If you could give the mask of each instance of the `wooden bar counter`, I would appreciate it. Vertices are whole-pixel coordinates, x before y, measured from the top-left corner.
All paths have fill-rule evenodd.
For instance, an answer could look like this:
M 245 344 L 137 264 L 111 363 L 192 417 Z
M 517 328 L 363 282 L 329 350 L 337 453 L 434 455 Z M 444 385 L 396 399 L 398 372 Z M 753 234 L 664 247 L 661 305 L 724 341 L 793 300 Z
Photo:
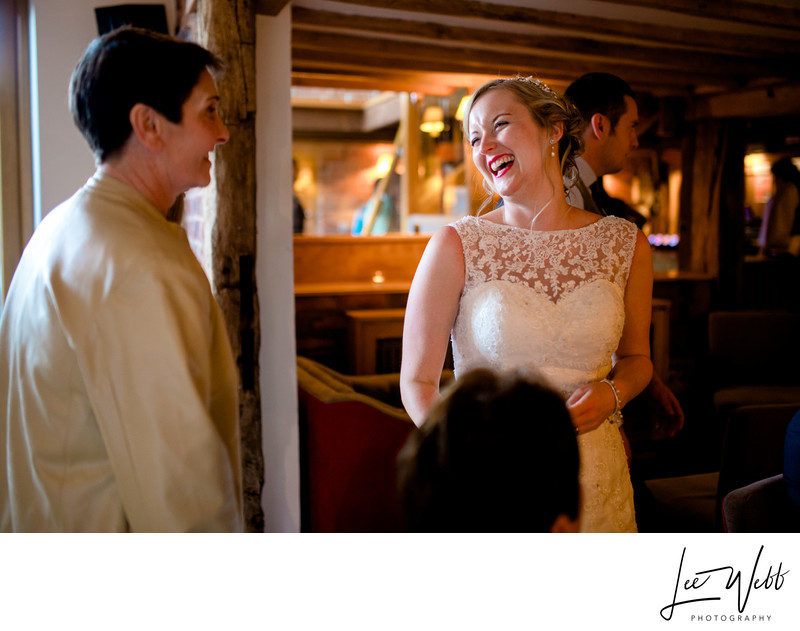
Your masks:
M 334 236 L 330 237 L 294 237 L 295 310 L 297 353 L 318 361 L 344 373 L 353 374 L 372 365 L 353 345 L 354 337 L 363 336 L 380 322 L 378 338 L 391 329 L 395 334 L 401 328 L 399 324 L 416 268 L 430 235 L 389 235 L 377 237 Z M 715 279 L 709 275 L 680 272 L 655 273 L 652 341 L 654 362 L 664 378 L 668 378 L 670 361 L 677 356 L 692 355 L 705 346 L 705 321 L 714 299 Z
M 355 367 L 351 365 L 348 348 L 348 329 L 354 327 L 346 312 L 404 309 L 414 273 L 430 235 L 388 235 L 377 237 L 354 237 L 350 236 L 310 237 L 298 236 L 294 238 L 294 269 L 297 354 L 316 360 L 344 373 L 355 373 Z

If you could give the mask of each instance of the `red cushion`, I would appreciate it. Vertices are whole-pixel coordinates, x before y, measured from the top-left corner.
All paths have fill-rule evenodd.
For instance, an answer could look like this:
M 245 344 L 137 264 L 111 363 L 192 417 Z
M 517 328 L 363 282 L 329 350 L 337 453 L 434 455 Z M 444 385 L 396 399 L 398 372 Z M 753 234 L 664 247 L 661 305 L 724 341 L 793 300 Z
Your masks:
M 397 532 L 403 529 L 402 519 L 397 503 L 395 483 L 395 462 L 397 454 L 413 428 L 410 419 L 397 418 L 361 400 L 324 402 L 301 388 L 299 392 L 302 421 L 304 425 L 306 448 L 303 460 L 305 465 L 305 501 L 309 514 L 308 524 L 311 532 Z

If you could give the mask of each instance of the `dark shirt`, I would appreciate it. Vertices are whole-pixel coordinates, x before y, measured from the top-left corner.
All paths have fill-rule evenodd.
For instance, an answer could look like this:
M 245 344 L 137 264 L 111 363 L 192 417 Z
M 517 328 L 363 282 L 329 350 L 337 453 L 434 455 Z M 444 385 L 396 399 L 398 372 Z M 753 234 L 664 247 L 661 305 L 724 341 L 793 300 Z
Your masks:
M 297 234 L 303 234 L 305 215 L 304 209 L 296 195 L 293 195 L 293 232 Z
M 589 188 L 593 199 L 601 214 L 606 215 L 611 215 L 623 218 L 636 224 L 638 228 L 642 228 L 648 219 L 642 215 L 637 211 L 622 200 L 609 196 L 602 185 L 602 178 L 598 178 Z M 585 204 L 587 210 L 594 210 L 588 207 L 590 206 Z

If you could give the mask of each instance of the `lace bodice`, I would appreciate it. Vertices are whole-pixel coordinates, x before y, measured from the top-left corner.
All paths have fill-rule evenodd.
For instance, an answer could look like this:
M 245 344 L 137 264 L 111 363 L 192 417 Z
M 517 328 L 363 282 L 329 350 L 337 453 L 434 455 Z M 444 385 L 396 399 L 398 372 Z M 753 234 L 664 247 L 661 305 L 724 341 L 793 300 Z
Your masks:
M 581 385 L 604 378 L 612 369 L 612 357 L 620 340 L 625 320 L 624 295 L 636 243 L 637 227 L 617 217 L 605 217 L 581 229 L 540 233 L 468 217 L 452 224 L 460 237 L 465 259 L 465 284 L 452 334 L 456 375 L 480 366 L 503 372 L 513 369 L 536 373 L 567 398 Z M 582 530 L 596 532 L 627 532 L 636 530 L 632 489 L 622 439 L 617 427 L 607 420 L 593 431 L 581 435 L 578 440 L 581 457 Z M 533 423 L 536 419 L 536 410 L 529 411 Z
M 503 371 L 512 368 L 525 367 L 539 372 L 566 396 L 584 383 L 605 377 L 611 369 L 611 358 L 618 344 L 624 324 L 624 293 L 636 241 L 636 226 L 622 219 L 607 216 L 581 229 L 549 232 L 532 231 L 467 217 L 453 224 L 461 239 L 465 260 L 466 275 L 457 318 L 453 331 L 453 347 L 456 373 L 480 365 Z

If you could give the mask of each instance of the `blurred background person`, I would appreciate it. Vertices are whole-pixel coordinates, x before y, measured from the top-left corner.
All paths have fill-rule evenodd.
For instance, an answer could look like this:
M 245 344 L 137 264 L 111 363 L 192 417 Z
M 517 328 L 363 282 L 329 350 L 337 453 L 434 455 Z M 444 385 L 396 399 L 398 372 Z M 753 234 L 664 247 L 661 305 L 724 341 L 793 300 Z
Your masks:
M 778 256 L 790 254 L 794 256 L 800 256 L 800 172 L 789 157 L 776 161 L 771 168 L 774 182 L 773 193 L 766 206 L 758 241 L 761 253 L 771 256 Z
M 303 234 L 306 216 L 305 215 L 305 210 L 294 188 L 298 177 L 298 165 L 296 159 L 293 158 L 292 162 L 293 172 L 292 208 L 293 226 L 293 234 Z

